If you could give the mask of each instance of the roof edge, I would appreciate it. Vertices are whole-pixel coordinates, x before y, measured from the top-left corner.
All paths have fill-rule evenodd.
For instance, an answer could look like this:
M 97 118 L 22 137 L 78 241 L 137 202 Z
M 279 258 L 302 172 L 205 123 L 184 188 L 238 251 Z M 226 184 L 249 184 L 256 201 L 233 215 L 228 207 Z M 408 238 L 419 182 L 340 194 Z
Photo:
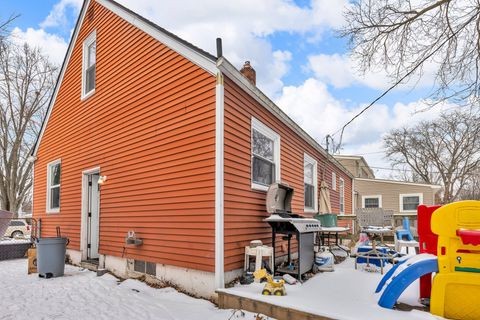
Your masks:
M 165 45 L 212 74 L 216 74 L 216 57 L 165 29 L 137 13 L 117 2 L 113 0 L 94 0 L 98 3 L 115 14 L 144 32 L 161 42 Z
M 376 179 L 362 178 L 354 178 L 357 180 L 366 181 L 370 181 L 384 183 L 391 183 L 409 185 L 413 185 L 418 186 L 429 187 L 433 189 L 437 189 L 438 190 L 442 188 L 442 186 L 433 184 L 419 183 L 403 181 L 395 180 L 384 179 L 380 179 L 374 178 Z
M 72 53 L 74 45 L 78 36 L 79 30 L 83 22 L 85 16 L 86 10 L 90 4 L 91 0 L 85 0 L 82 5 L 80 12 L 75 25 L 74 31 L 70 39 L 66 54 L 62 63 L 60 70 L 49 104 L 38 135 L 32 150 L 31 156 L 36 156 L 38 151 L 39 146 L 41 141 L 49 119 L 61 84 L 63 80 L 64 74 Z
M 251 83 L 234 67 L 232 63 L 222 56 L 217 61 L 217 65 L 220 70 L 229 77 L 232 81 L 238 85 L 271 113 L 288 126 L 314 148 L 327 158 L 327 160 L 332 162 L 335 166 L 341 170 L 352 179 L 355 177 L 340 163 L 331 155 L 312 137 L 294 121 L 269 98 L 264 93 Z
M 373 170 L 369 165 L 366 160 L 363 156 L 351 155 L 334 155 L 335 158 L 349 160 L 361 160 L 365 164 L 364 168 L 367 168 L 374 177 L 375 177 L 375 174 Z
M 112 0 L 93 0 L 118 16 L 159 41 L 213 75 L 217 73 L 216 62 L 217 58 L 205 51 L 184 40 L 179 37 L 120 4 Z M 38 135 L 32 150 L 31 155 L 36 156 L 53 108 L 60 87 L 75 44 L 87 10 L 92 0 L 85 0 L 83 3 L 72 34 L 53 92 L 52 96 L 48 105 L 47 112 L 44 118 Z

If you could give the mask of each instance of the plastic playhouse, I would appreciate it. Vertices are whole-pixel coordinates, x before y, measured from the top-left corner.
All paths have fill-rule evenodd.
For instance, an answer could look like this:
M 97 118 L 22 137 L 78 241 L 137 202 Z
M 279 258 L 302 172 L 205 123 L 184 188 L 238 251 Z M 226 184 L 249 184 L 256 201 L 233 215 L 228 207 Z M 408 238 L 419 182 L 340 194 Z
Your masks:
M 420 295 L 421 299 L 430 297 L 430 313 L 440 316 L 455 319 L 480 319 L 480 201 L 463 201 L 446 205 L 442 207 L 424 207 L 419 209 L 419 230 L 421 254 L 401 261 L 389 270 L 379 283 L 376 292 L 383 291 L 379 301 L 379 305 L 386 308 L 392 308 L 403 291 L 415 280 L 422 277 Z M 428 292 L 431 273 L 436 273 L 434 277 L 430 292 Z M 434 245 L 439 237 L 435 250 Z M 430 214 L 431 220 L 427 221 Z

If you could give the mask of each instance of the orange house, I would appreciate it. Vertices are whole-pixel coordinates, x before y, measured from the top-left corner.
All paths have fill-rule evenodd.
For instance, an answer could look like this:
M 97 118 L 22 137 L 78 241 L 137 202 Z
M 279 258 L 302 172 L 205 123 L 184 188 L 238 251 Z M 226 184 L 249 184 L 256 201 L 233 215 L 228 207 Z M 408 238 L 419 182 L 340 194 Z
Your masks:
M 330 184 L 333 212 L 352 215 L 352 176 L 331 156 L 327 162 L 327 152 L 283 112 L 244 75 L 255 76 L 249 68 L 242 74 L 220 54 L 216 57 L 194 46 L 111 0 L 87 0 L 83 4 L 44 123 L 34 150 L 34 217 L 42 220 L 41 236 L 54 236 L 57 225 L 71 239 L 67 252 L 72 262 L 90 261 L 123 277 L 136 273 L 147 273 L 172 282 L 194 294 L 207 297 L 240 274 L 244 257 L 244 246 L 257 238 L 267 244 L 271 242 L 271 230 L 266 222 L 265 199 L 268 184 L 280 180 L 294 187 L 293 211 L 308 216 L 317 212 L 320 180 L 323 176 Z M 133 231 L 140 245 L 126 244 L 126 236 Z

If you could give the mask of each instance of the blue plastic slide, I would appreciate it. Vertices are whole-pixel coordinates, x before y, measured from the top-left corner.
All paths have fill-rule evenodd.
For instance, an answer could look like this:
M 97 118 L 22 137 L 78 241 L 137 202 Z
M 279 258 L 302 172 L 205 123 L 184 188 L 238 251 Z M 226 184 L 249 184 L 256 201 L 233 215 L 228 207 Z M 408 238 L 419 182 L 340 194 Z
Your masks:
M 375 293 L 379 293 L 383 288 L 383 287 L 385 284 L 392 276 L 400 265 L 401 265 L 409 259 L 405 259 L 400 261 L 399 261 L 383 276 L 376 289 Z
M 382 294 L 378 303 L 382 307 L 391 309 L 394 305 L 404 290 L 414 281 L 424 275 L 429 274 L 434 272 L 438 272 L 438 262 L 436 256 L 428 254 L 421 254 L 403 261 L 396 265 L 383 277 L 378 286 L 376 292 L 380 292 L 383 287 L 391 277 L 391 281 L 387 285 Z

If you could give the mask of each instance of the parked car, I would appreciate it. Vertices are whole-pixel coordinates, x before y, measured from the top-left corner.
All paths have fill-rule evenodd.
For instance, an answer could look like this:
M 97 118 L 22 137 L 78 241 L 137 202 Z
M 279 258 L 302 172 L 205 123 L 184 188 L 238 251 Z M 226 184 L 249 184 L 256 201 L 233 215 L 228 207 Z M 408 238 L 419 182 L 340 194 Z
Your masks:
M 5 236 L 14 238 L 19 237 L 30 236 L 31 234 L 31 228 L 29 224 L 25 221 L 21 220 L 11 220 L 10 224 L 5 233 Z

